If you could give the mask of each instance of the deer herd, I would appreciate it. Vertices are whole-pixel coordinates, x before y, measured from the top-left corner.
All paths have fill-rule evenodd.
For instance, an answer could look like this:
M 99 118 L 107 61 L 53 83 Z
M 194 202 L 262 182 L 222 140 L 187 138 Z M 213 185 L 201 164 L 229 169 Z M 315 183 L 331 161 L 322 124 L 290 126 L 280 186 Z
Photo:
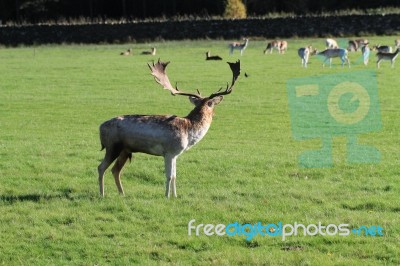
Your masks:
M 340 58 L 342 67 L 346 64 L 350 67 L 350 61 L 348 57 L 349 52 L 354 52 L 361 51 L 364 65 L 368 65 L 371 50 L 376 51 L 377 62 L 376 60 L 377 68 L 380 68 L 381 61 L 390 61 L 392 69 L 394 67 L 394 63 L 399 54 L 400 44 L 400 39 L 396 39 L 394 46 L 396 50 L 393 52 L 392 46 L 378 44 L 373 46 L 372 49 L 369 47 L 369 43 L 367 39 L 359 39 L 349 40 L 347 43 L 347 47 L 340 47 L 335 39 L 327 38 L 325 41 L 325 49 L 319 52 L 319 51 L 311 46 L 302 47 L 297 50 L 298 55 L 300 58 L 302 67 L 307 68 L 310 56 L 315 55 L 321 57 L 323 61 L 322 66 L 325 67 L 325 65 L 329 60 L 329 66 L 332 67 L 332 58 Z M 288 48 L 288 42 L 284 40 L 274 40 L 269 42 L 264 50 L 264 54 L 272 54 L 274 49 L 280 54 L 284 54 Z M 249 38 L 243 38 L 242 41 L 229 43 L 229 54 L 232 55 L 237 49 L 242 56 L 249 44 Z M 211 51 L 207 51 L 205 60 L 222 60 L 222 57 L 215 55 L 211 55 Z M 142 51 L 141 55 L 156 55 L 156 48 L 152 47 L 150 51 Z M 120 55 L 127 56 L 133 55 L 133 50 L 130 48 L 125 51 L 121 52 Z
M 156 55 L 156 49 L 157 48 L 153 47 L 149 50 L 143 51 L 139 54 L 144 55 L 154 55 L 152 56 Z M 127 49 L 127 50 L 120 53 L 121 56 L 129 56 L 133 55 L 133 52 L 131 48 Z
M 98 175 L 100 196 L 104 196 L 104 178 L 105 172 L 111 164 L 115 162 L 111 170 L 119 193 L 125 194 L 121 182 L 121 171 L 127 161 L 132 159 L 134 153 L 142 153 L 164 157 L 166 179 L 165 192 L 166 197 L 177 197 L 176 184 L 176 163 L 178 156 L 199 142 L 206 134 L 212 122 L 215 106 L 222 102 L 224 96 L 229 95 L 233 90 L 240 73 L 240 61 L 233 63 L 228 62 L 232 75 L 232 81 L 227 87 L 207 96 L 201 96 L 199 90 L 195 93 L 181 91 L 177 86 L 173 87 L 170 82 L 166 72 L 169 62 L 163 62 L 159 59 L 157 63 L 148 64 L 150 71 L 156 82 L 173 95 L 178 95 L 188 97 L 189 101 L 194 105 L 194 109 L 185 117 L 180 117 L 173 115 L 124 115 L 113 118 L 100 125 L 100 141 L 102 149 L 105 149 L 105 155 L 98 167 Z M 325 49 L 319 52 L 310 45 L 298 49 L 297 53 L 301 60 L 302 67 L 307 68 L 310 56 L 316 55 L 323 58 L 323 67 L 328 60 L 331 67 L 332 58 L 340 58 L 342 67 L 346 63 L 350 68 L 350 63 L 347 53 L 361 50 L 364 60 L 364 64 L 367 65 L 370 51 L 376 51 L 378 69 L 382 60 L 392 61 L 390 66 L 394 67 L 394 62 L 399 53 L 400 45 L 400 39 L 395 40 L 396 49 L 393 53 L 391 46 L 376 44 L 370 50 L 368 40 L 364 39 L 349 40 L 347 48 L 341 48 L 334 39 L 328 38 L 325 42 Z M 275 40 L 267 43 L 264 54 L 271 54 L 275 48 L 279 54 L 284 54 L 288 48 L 287 41 Z M 235 50 L 239 50 L 241 57 L 249 44 L 249 39 L 244 37 L 243 42 L 234 42 L 229 44 L 229 55 L 233 54 Z M 219 55 L 212 56 L 210 51 L 206 51 L 206 60 L 223 60 Z M 144 51 L 140 54 L 156 55 L 156 48 L 152 47 L 150 51 Z M 133 55 L 132 48 L 119 54 L 125 56 Z
M 336 40 L 328 37 L 325 41 L 325 48 L 323 51 L 319 52 L 310 45 L 306 47 L 302 47 L 298 49 L 298 55 L 301 59 L 301 66 L 307 68 L 310 55 L 316 55 L 322 57 L 323 61 L 322 66 L 324 67 L 328 60 L 329 62 L 329 66 L 332 67 L 332 59 L 337 57 L 341 60 L 341 64 L 343 67 L 346 63 L 350 68 L 350 61 L 348 57 L 348 52 L 354 52 L 361 51 L 363 59 L 363 63 L 367 65 L 369 61 L 369 57 L 371 49 L 369 47 L 369 43 L 367 39 L 361 39 L 349 40 L 345 48 L 339 46 Z M 399 53 L 400 45 L 400 39 L 395 39 L 395 47 L 397 49 L 393 52 L 391 46 L 378 44 L 372 47 L 372 51 L 377 51 L 376 55 L 377 59 L 376 63 L 378 68 L 380 67 L 380 62 L 383 60 L 391 61 L 391 67 L 394 68 L 394 63 Z M 287 51 L 288 47 L 287 41 L 281 40 L 275 40 L 268 42 L 263 54 L 272 54 L 273 50 L 277 50 L 279 54 L 283 54 Z M 236 48 L 240 51 L 241 56 L 249 43 L 249 38 L 244 38 L 244 43 L 236 42 L 229 44 L 230 53 L 231 55 Z M 213 60 L 207 56 L 206 60 Z
M 324 67 L 326 62 L 329 60 L 330 68 L 332 63 L 332 58 L 338 57 L 341 61 L 342 68 L 346 63 L 350 68 L 350 61 L 348 57 L 348 52 L 356 52 L 361 50 L 364 65 L 368 65 L 371 48 L 370 50 L 368 40 L 362 39 L 349 40 L 347 48 L 340 48 L 336 41 L 336 40 L 329 38 L 325 40 L 325 50 L 319 52 L 311 46 L 300 48 L 298 50 L 298 54 L 301 59 L 302 66 L 306 68 L 309 59 L 309 55 L 317 55 L 323 57 L 323 62 L 322 66 Z M 400 39 L 395 39 L 395 46 L 396 50 L 392 53 L 392 47 L 387 45 L 383 45 L 378 44 L 373 46 L 372 51 L 377 51 L 376 55 L 377 59 L 376 63 L 378 68 L 380 68 L 380 62 L 383 60 L 391 61 L 391 67 L 394 68 L 394 63 L 399 53 L 400 45 Z M 268 48 L 270 44 L 266 47 Z

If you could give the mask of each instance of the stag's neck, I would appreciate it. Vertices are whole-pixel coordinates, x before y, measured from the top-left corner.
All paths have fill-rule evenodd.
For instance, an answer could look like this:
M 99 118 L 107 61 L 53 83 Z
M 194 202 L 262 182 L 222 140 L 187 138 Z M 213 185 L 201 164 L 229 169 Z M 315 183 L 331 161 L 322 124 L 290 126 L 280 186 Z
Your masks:
M 185 117 L 189 125 L 188 130 L 188 148 L 189 148 L 199 142 L 206 134 L 212 122 L 213 111 L 204 110 L 204 108 L 199 108 L 197 107 Z
M 205 110 L 207 109 L 203 106 L 199 106 L 201 107 L 195 107 L 186 117 L 192 124 L 194 126 L 203 126 L 207 124 L 211 124 L 213 115 L 213 110 Z

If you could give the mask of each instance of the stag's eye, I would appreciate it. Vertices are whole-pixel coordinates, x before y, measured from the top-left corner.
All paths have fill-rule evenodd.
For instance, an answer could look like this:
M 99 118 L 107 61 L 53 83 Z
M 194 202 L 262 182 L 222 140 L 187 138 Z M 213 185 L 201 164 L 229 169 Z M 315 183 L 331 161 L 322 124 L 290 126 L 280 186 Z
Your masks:
M 207 104 L 209 107 L 213 107 L 213 102 L 212 101 L 208 101 Z

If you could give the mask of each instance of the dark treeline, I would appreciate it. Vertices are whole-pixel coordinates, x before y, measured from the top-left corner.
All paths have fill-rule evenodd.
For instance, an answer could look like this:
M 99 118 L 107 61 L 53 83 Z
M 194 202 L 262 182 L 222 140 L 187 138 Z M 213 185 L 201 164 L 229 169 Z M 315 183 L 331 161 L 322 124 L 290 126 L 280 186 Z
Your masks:
M 222 16 L 227 0 L 0 0 L 0 20 L 3 25 L 9 21 L 20 22 L 36 23 L 45 21 L 77 19 L 81 18 L 97 20 L 114 19 L 125 18 L 129 20 L 134 19 L 155 18 L 177 16 L 186 16 L 190 15 L 203 17 L 212 16 Z M 242 0 L 247 9 L 247 14 L 257 16 L 273 12 L 292 12 L 297 14 L 325 12 L 347 9 L 364 9 L 393 6 L 396 7 L 400 6 L 400 0 L 315 0 Z

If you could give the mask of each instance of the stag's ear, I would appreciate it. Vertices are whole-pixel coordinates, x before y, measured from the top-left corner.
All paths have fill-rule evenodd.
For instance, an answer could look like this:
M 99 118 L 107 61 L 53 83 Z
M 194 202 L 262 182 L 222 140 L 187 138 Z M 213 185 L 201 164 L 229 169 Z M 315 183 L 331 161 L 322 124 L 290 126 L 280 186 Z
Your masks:
M 212 99 L 208 102 L 208 105 L 211 107 L 215 105 L 217 105 L 223 100 L 223 96 L 220 96 L 216 97 Z
M 201 105 L 201 103 L 203 99 L 191 96 L 189 96 L 189 99 L 192 104 L 196 106 L 198 106 L 200 103 Z

